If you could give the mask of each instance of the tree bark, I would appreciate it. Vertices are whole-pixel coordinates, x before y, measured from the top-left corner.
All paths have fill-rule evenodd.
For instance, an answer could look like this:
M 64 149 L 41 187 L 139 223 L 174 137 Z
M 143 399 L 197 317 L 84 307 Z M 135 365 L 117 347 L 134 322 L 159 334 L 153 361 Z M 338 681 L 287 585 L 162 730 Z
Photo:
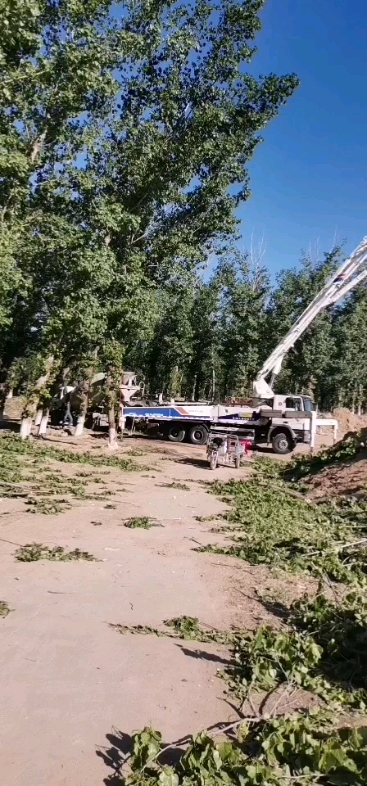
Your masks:
M 35 420 L 35 426 L 40 426 L 40 424 L 42 420 L 43 413 L 43 409 L 42 408 L 38 408 L 36 413 Z
M 32 423 L 32 417 L 27 416 L 22 418 L 20 430 L 20 435 L 21 439 L 28 439 L 31 433 Z
M 108 408 L 108 419 L 109 431 L 108 444 L 109 448 L 116 448 L 116 439 L 117 435 L 116 422 L 115 407 L 113 402 L 111 402 Z
M 49 408 L 45 408 L 42 412 L 42 415 L 38 430 L 38 436 L 41 436 L 47 433 L 47 428 L 49 416 Z
M 77 423 L 74 434 L 75 437 L 79 437 L 83 435 L 85 419 L 86 418 L 86 414 L 85 412 L 81 412 L 78 417 L 77 419 Z
M 77 423 L 74 434 L 75 437 L 80 437 L 83 435 L 85 422 L 89 399 L 89 384 L 84 384 L 80 392 L 81 401 L 80 406 L 80 411 L 79 415 L 77 419 Z

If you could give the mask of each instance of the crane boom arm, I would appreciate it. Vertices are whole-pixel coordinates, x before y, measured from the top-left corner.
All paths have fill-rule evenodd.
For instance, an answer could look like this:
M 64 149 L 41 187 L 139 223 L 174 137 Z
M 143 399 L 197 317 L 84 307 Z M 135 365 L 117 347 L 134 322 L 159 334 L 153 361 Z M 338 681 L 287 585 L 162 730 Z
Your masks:
M 367 238 L 366 236 L 353 253 L 332 275 L 285 336 L 264 363 L 253 385 L 255 395 L 261 398 L 272 398 L 274 394 L 271 386 L 274 378 L 280 371 L 285 354 L 291 349 L 297 340 L 323 309 L 332 304 L 336 303 L 367 277 Z M 266 381 L 268 376 L 272 376 L 270 384 Z

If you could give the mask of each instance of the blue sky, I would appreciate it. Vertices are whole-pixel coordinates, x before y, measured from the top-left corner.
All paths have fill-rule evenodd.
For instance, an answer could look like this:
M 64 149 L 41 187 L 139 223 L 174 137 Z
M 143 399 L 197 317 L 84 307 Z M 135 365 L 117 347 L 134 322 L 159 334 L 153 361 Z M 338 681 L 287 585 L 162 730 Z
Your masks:
M 367 0 L 267 0 L 263 15 L 263 30 L 257 39 L 258 51 L 250 70 L 256 74 L 296 72 L 302 81 L 298 91 L 264 133 L 264 143 L 260 145 L 250 166 L 252 198 L 239 209 L 243 236 L 241 247 L 248 248 L 252 233 L 256 243 L 263 236 L 267 246 L 264 261 L 274 276 L 281 268 L 297 265 L 301 250 L 329 250 L 335 238 L 339 241 L 346 239 L 345 251 L 351 252 L 367 232 L 367 48 L 366 43 L 367 21 Z

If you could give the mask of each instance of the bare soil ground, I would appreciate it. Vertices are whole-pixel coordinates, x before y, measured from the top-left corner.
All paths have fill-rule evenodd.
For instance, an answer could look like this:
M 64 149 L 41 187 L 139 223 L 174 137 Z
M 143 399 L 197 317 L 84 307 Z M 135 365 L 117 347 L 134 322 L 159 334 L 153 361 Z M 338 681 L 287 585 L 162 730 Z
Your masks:
M 314 477 L 311 476 L 305 483 L 309 489 L 310 498 L 321 500 L 332 497 L 345 496 L 366 497 L 367 487 L 367 451 L 364 451 L 354 460 L 349 463 L 337 466 L 333 466 L 326 468 L 320 472 Z
M 95 485 L 93 499 L 74 500 L 71 509 L 57 515 L 28 514 L 22 499 L 0 499 L 1 574 L 0 598 L 7 601 L 13 612 L 0 621 L 1 685 L 0 724 L 2 782 L 7 786 L 116 786 L 116 774 L 133 731 L 151 723 L 170 741 L 219 722 L 235 720 L 236 711 L 226 697 L 224 683 L 216 676 L 227 656 L 223 648 L 148 636 L 119 635 L 109 624 L 162 626 L 163 620 L 184 614 L 198 617 L 201 623 L 226 630 L 232 625 L 252 629 L 261 621 L 272 618 L 272 611 L 258 599 L 257 590 L 271 588 L 273 580 L 266 568 L 251 568 L 240 560 L 195 551 L 197 546 L 221 539 L 209 531 L 214 523 L 199 521 L 198 517 L 217 516 L 226 506 L 208 491 L 203 482 L 249 476 L 249 464 L 237 471 L 224 466 L 211 473 L 205 460 L 205 449 L 135 438 L 126 439 L 118 455 L 142 453 L 131 457 L 144 468 L 138 472 L 126 472 L 110 467 L 102 472 L 86 464 L 82 469 L 95 475 L 103 474 L 104 486 Z M 91 552 L 98 562 L 17 562 L 13 556 L 17 546 L 31 541 Z M 52 431 L 45 444 L 109 455 L 103 438 L 84 437 L 77 446 L 68 438 Z M 148 530 L 125 528 L 124 520 L 133 516 L 150 516 L 162 525 Z M 74 477 L 80 466 L 50 461 L 50 468 L 66 477 Z M 306 586 L 292 579 L 292 594 L 302 593 Z M 173 482 L 186 483 L 189 491 L 160 485 Z M 106 490 L 114 494 L 103 500 Z

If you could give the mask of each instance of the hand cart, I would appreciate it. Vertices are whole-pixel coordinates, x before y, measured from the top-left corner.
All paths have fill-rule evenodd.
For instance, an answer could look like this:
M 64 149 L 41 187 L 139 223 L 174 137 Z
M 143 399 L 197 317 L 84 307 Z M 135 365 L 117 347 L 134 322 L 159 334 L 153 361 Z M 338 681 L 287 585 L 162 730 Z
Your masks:
M 243 456 L 247 454 L 247 450 L 250 446 L 251 442 L 240 437 L 238 434 L 228 433 L 228 431 L 221 431 L 217 428 L 210 431 L 208 435 L 207 448 L 207 458 L 209 463 L 210 469 L 214 470 L 218 465 L 220 459 L 221 463 L 239 468 Z

